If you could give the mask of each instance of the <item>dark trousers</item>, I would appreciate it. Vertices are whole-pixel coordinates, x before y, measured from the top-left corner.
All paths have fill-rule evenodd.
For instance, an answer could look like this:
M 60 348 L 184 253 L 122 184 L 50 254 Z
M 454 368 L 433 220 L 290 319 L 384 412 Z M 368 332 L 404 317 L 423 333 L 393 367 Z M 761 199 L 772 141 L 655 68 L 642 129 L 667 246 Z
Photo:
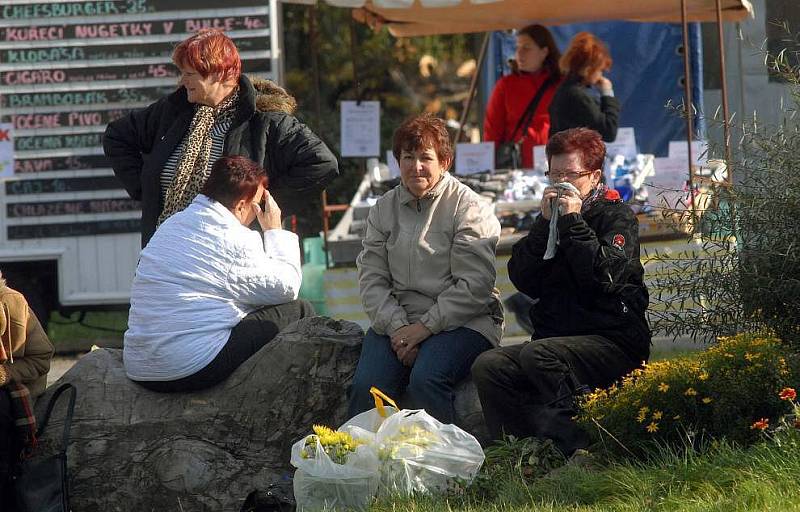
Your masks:
M 223 381 L 245 361 L 269 342 L 282 330 L 290 324 L 302 318 L 314 316 L 315 312 L 311 304 L 303 300 L 296 300 L 288 303 L 263 307 L 250 313 L 242 319 L 232 331 L 228 340 L 220 352 L 206 367 L 191 375 L 172 381 L 137 381 L 137 383 L 152 391 L 163 392 L 182 392 L 195 391 L 211 387 Z
M 473 364 L 472 375 L 477 388 L 489 433 L 495 439 L 499 439 L 503 433 L 520 438 L 535 436 L 544 439 L 552 439 L 558 448 L 567 456 L 589 444 L 589 437 L 572 419 L 576 412 L 574 396 L 578 393 L 608 386 L 642 363 L 628 355 L 615 343 L 601 336 L 572 336 L 547 338 L 491 350 L 480 355 Z
M 479 333 L 464 326 L 450 331 L 443 331 L 428 338 L 419 345 L 419 353 L 412 367 L 405 367 L 391 348 L 390 337 L 378 334 L 370 327 L 362 341 L 362 350 L 349 392 L 350 403 L 348 413 L 351 417 L 374 407 L 374 401 L 369 391 L 373 385 L 395 400 L 401 408 L 423 409 L 443 423 L 453 423 L 455 415 L 454 400 L 454 387 L 469 374 L 470 368 L 477 356 L 492 347 L 491 343 Z
M 0 388 L 0 510 L 9 512 L 16 510 L 13 486 L 12 473 L 19 459 L 19 453 L 20 445 L 17 439 L 17 433 L 15 428 L 10 395 L 5 388 Z

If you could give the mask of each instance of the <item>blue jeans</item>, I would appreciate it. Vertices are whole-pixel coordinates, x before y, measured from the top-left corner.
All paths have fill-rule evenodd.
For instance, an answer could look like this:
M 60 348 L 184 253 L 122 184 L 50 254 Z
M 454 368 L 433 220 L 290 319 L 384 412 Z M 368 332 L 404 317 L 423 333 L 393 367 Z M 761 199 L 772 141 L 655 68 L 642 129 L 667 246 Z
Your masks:
M 454 386 L 468 376 L 472 364 L 478 355 L 493 346 L 482 334 L 468 328 L 462 327 L 451 331 L 443 331 L 424 340 L 419 346 L 419 352 L 412 367 L 405 367 L 392 349 L 389 336 L 378 335 L 371 327 L 363 338 L 361 354 L 349 393 L 349 418 L 372 408 L 375 404 L 369 390 L 373 385 L 397 401 L 400 407 L 412 409 L 423 409 L 443 423 L 453 423 L 455 415 L 454 404 Z

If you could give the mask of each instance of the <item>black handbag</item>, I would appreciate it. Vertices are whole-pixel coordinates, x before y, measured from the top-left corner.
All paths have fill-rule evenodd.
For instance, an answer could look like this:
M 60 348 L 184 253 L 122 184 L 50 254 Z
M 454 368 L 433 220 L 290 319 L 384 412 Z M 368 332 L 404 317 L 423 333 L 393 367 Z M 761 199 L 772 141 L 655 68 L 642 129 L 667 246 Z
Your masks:
M 55 454 L 47 457 L 28 460 L 23 463 L 21 474 L 15 479 L 15 490 L 18 512 L 70 512 L 69 502 L 66 453 L 76 397 L 76 388 L 71 384 L 64 384 L 55 391 L 49 402 L 44 416 L 37 431 L 37 437 L 41 436 L 46 428 L 52 411 L 59 398 L 66 392 L 70 391 L 67 412 L 65 417 L 60 451 Z
M 545 91 L 555 82 L 555 78 L 551 76 L 541 85 L 532 99 L 509 137 L 509 141 L 498 144 L 495 151 L 495 169 L 519 169 L 522 165 L 522 141 L 525 131 L 530 124 L 537 107 Z M 516 139 L 516 135 L 523 127 L 523 131 L 519 139 Z
M 271 483 L 265 491 L 253 491 L 248 495 L 240 512 L 295 512 L 296 508 L 296 503 L 292 496 L 293 496 L 292 486 L 291 482 Z

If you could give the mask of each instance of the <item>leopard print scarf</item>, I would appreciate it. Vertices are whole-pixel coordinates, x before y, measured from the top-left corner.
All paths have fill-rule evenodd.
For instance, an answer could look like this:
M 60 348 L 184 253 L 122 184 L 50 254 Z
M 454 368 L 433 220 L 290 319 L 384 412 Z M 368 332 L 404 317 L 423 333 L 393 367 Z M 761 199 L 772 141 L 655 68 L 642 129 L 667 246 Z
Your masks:
M 210 165 L 214 162 L 208 162 L 212 146 L 211 129 L 216 122 L 233 115 L 238 102 L 239 96 L 237 89 L 216 107 L 198 105 L 190 126 L 188 135 L 186 139 L 183 152 L 176 168 L 175 174 L 166 193 L 163 209 L 158 220 L 158 226 L 174 214 L 185 209 L 200 192 L 210 173 Z

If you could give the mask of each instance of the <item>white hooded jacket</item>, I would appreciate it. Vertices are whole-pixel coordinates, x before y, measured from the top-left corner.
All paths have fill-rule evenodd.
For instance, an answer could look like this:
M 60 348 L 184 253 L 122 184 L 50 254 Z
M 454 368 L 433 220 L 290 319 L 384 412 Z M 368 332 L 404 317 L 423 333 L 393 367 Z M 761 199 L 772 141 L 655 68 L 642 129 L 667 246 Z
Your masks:
M 267 230 L 263 235 L 246 227 L 223 205 L 201 194 L 184 210 L 167 219 L 142 251 L 132 286 L 129 322 L 124 338 L 124 364 L 129 378 L 141 381 L 169 381 L 192 375 L 210 363 L 226 343 L 232 329 L 250 312 L 264 306 L 289 302 L 297 298 L 302 279 L 298 237 L 293 233 L 281 229 Z

